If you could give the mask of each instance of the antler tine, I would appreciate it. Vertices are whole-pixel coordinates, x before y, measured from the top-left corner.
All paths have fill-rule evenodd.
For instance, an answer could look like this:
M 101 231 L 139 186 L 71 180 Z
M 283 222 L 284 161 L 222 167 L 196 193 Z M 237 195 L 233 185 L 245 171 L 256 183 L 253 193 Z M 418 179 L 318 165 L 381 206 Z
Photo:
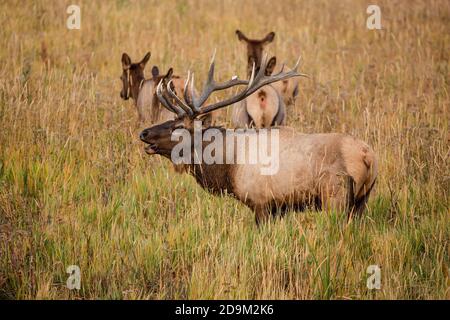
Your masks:
M 194 114 L 190 107 L 181 99 L 180 99 L 172 89 L 173 79 L 171 79 L 168 83 L 166 87 L 167 91 L 171 98 L 173 98 L 177 103 L 189 116 L 193 116 Z
M 296 63 L 292 69 L 293 72 L 294 70 L 296 73 L 299 66 L 301 60 L 301 56 L 299 56 L 296 62 Z M 308 75 L 302 74 L 300 75 L 304 76 L 306 76 Z
M 194 82 L 194 73 L 189 70 L 188 73 L 187 78 L 185 82 L 184 88 L 184 92 L 183 96 L 186 103 L 191 109 L 192 113 L 194 113 L 194 101 L 195 97 Z
M 192 73 L 190 83 L 190 93 L 192 101 L 192 105 L 194 105 L 194 99 L 196 99 L 195 87 L 194 82 L 195 84 L 195 78 L 194 73 Z
M 171 112 L 175 113 L 178 117 L 181 117 L 184 113 L 184 111 L 180 108 L 177 106 L 171 104 L 164 96 L 162 91 L 163 81 L 162 79 L 157 86 L 156 91 L 157 96 L 162 105 Z
M 301 54 L 298 58 L 296 63 L 294 67 L 293 68 L 294 70 L 298 70 L 297 69 L 300 63 L 301 59 Z
M 254 80 L 255 74 L 255 62 L 253 62 L 251 75 L 249 81 L 248 86 L 249 88 L 252 84 Z
M 214 77 L 215 61 L 215 57 L 216 51 L 214 51 L 211 61 L 208 73 L 207 79 L 202 92 L 198 100 L 194 99 L 193 100 L 193 106 L 194 112 L 199 112 L 201 107 L 211 94 L 214 90 L 214 83 L 215 85 Z
M 297 72 L 297 70 L 299 66 L 300 62 L 302 59 L 302 58 L 300 55 L 299 58 L 298 58 L 296 63 L 292 70 L 298 73 L 299 75 L 300 76 L 304 77 L 309 78 L 309 75 L 308 74 L 300 73 Z
M 257 74 L 257 78 L 259 79 L 264 77 L 266 68 L 267 68 L 268 62 L 269 62 L 268 55 L 267 53 L 264 53 L 260 68 L 259 69 Z
M 162 93 L 162 79 L 158 84 L 156 88 L 156 94 L 158 98 L 158 99 L 165 108 L 174 113 L 176 113 L 175 109 L 173 109 L 173 105 L 172 107 L 165 98 Z
M 194 82 L 194 73 L 192 72 L 193 73 L 188 73 L 188 79 L 184 89 L 184 98 L 186 102 L 193 112 L 194 114 L 196 111 L 195 106 L 196 98 Z
M 210 65 L 208 76 L 207 82 L 210 83 L 214 83 L 214 75 L 215 63 L 216 49 L 214 49 L 213 56 L 212 54 Z
M 259 68 L 257 74 L 255 68 L 255 63 L 253 63 L 252 70 L 252 72 L 245 92 L 252 90 L 254 83 L 258 83 L 264 76 L 264 72 L 266 68 L 268 63 L 267 54 L 264 54 L 262 59 L 260 68 Z
M 191 74 L 190 70 L 188 70 L 188 72 L 186 80 L 184 86 L 184 99 L 189 106 L 191 106 L 192 102 L 189 98 L 188 100 L 188 95 L 187 93 L 190 80 Z

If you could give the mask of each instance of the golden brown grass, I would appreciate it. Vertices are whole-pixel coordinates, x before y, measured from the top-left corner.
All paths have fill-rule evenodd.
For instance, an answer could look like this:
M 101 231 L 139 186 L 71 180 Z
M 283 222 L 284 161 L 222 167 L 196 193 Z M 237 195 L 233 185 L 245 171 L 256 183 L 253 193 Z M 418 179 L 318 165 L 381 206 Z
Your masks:
M 58 1 L 5 1 L 0 6 L 0 252 L 0 296 L 7 298 L 47 299 L 64 298 L 152 298 L 395 299 L 449 299 L 449 160 L 450 6 L 448 1 L 375 1 L 381 6 L 383 31 L 370 31 L 365 28 L 367 1 L 283 1 L 281 6 L 270 1 L 116 1 L 78 1 L 83 12 L 80 32 L 65 29 L 66 7 L 70 4 Z M 217 69 L 222 80 L 234 74 L 245 75 L 246 65 L 245 49 L 233 35 L 237 27 L 256 38 L 274 29 L 277 38 L 268 50 L 291 65 L 300 52 L 303 57 L 302 71 L 312 76 L 302 80 L 295 110 L 290 110 L 289 124 L 304 132 L 346 132 L 371 143 L 378 155 L 381 168 L 376 188 L 364 218 L 348 223 L 343 215 L 313 212 L 292 213 L 257 230 L 251 211 L 230 197 L 214 197 L 201 189 L 190 176 L 175 174 L 166 160 L 146 157 L 138 138 L 137 115 L 131 103 L 119 99 L 120 56 L 124 50 L 138 60 L 148 51 L 153 52 L 149 65 L 158 64 L 161 70 L 173 66 L 178 74 L 195 69 L 198 83 L 202 82 L 212 50 L 217 47 Z M 366 289 L 366 268 L 373 263 L 382 267 L 382 289 L 373 291 Z M 81 291 L 69 291 L 65 286 L 67 265 L 79 265 L 82 273 Z

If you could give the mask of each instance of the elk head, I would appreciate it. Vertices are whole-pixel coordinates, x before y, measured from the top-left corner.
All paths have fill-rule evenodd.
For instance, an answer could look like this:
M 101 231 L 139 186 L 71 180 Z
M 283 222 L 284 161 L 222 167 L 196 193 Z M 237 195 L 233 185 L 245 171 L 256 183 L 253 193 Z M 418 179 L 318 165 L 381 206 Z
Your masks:
M 140 62 L 134 63 L 131 60 L 131 59 L 127 53 L 123 53 L 121 60 L 123 69 L 122 74 L 120 78 L 122 82 L 122 89 L 120 93 L 120 97 L 125 100 L 128 100 L 130 97 L 136 101 L 140 88 L 140 87 L 144 80 L 144 68 L 151 55 L 149 51 Z
M 247 72 L 248 70 L 248 77 L 251 73 L 253 64 L 255 64 L 257 70 L 261 65 L 262 60 L 263 56 L 263 51 L 266 45 L 272 42 L 276 34 L 273 32 L 268 33 L 263 39 L 250 39 L 243 34 L 240 30 L 236 30 L 236 34 L 239 40 L 246 43 L 247 47 L 248 67 Z
M 154 126 L 144 130 L 140 135 L 140 139 L 147 144 L 145 150 L 149 155 L 158 154 L 170 158 L 172 150 L 178 142 L 172 140 L 172 135 L 176 129 L 186 129 L 192 134 L 194 126 L 194 120 L 201 120 L 210 113 L 216 110 L 236 103 L 246 98 L 260 88 L 274 82 L 293 77 L 306 75 L 297 72 L 299 59 L 293 69 L 287 72 L 283 72 L 283 67 L 279 73 L 272 75 L 266 75 L 266 70 L 270 68 L 269 64 L 273 64 L 273 59 L 268 60 L 264 55 L 258 73 L 255 72 L 255 65 L 253 65 L 251 75 L 249 80 L 241 80 L 235 77 L 228 81 L 221 83 L 217 83 L 214 79 L 214 71 L 215 65 L 213 56 L 210 66 L 207 79 L 202 92 L 199 97 L 195 94 L 194 85 L 194 75 L 189 72 L 184 87 L 184 96 L 181 98 L 175 94 L 173 84 L 173 80 L 165 77 L 159 83 L 156 90 L 157 96 L 162 105 L 170 111 L 176 114 L 176 118 Z M 244 89 L 235 95 L 222 101 L 207 105 L 203 105 L 213 92 L 240 85 L 245 85 Z M 210 123 L 203 123 L 204 130 L 208 129 Z
M 169 68 L 166 74 L 160 74 L 159 68 L 155 65 L 152 69 L 152 80 L 155 85 L 155 89 L 154 94 L 156 97 L 156 86 L 162 81 L 166 87 L 168 83 L 171 79 L 172 81 L 172 89 L 173 87 L 175 92 L 180 98 L 184 93 L 183 82 L 184 80 L 179 76 L 173 74 L 173 67 Z

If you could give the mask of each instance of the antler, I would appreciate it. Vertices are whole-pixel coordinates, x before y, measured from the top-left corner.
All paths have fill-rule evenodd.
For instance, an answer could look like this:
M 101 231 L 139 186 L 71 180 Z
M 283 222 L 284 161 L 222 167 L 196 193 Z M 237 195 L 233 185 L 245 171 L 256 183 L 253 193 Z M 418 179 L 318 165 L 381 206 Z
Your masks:
M 164 79 L 161 79 L 158 85 L 157 84 L 156 92 L 158 99 L 164 107 L 165 107 L 171 112 L 175 113 L 179 117 L 183 116 L 186 113 L 181 108 L 174 104 L 171 104 L 164 94 L 163 89 L 163 85 Z
M 199 98 L 195 97 L 194 82 L 194 74 L 189 73 L 185 83 L 184 102 L 172 91 L 172 80 L 169 81 L 166 88 L 167 94 L 176 102 L 172 105 L 162 92 L 163 79 L 158 85 L 157 90 L 157 95 L 162 104 L 169 110 L 177 114 L 178 117 L 188 116 L 194 118 L 198 116 L 238 102 L 244 99 L 262 87 L 271 83 L 298 76 L 302 76 L 306 77 L 308 75 L 296 72 L 300 62 L 300 57 L 293 68 L 287 72 L 283 72 L 284 66 L 280 72 L 274 75 L 266 76 L 265 71 L 269 60 L 265 54 L 263 60 L 257 74 L 255 76 L 255 65 L 253 65 L 252 72 L 249 80 L 241 80 L 235 77 L 228 81 L 222 83 L 218 83 L 214 80 L 215 58 L 215 53 L 211 61 L 207 79 L 202 92 Z M 205 106 L 202 106 L 213 92 L 226 89 L 238 85 L 247 85 L 244 90 L 229 98 L 219 102 Z
M 214 91 L 222 90 L 238 85 L 244 85 L 249 83 L 245 80 L 241 80 L 236 77 L 226 82 L 222 83 L 218 83 L 214 80 L 215 62 L 215 51 L 211 60 L 210 66 L 207 79 L 200 97 L 196 99 L 194 91 L 194 77 L 188 78 L 187 83 L 191 82 L 190 92 L 191 96 L 191 107 L 195 113 L 203 113 L 200 109 L 205 102 Z

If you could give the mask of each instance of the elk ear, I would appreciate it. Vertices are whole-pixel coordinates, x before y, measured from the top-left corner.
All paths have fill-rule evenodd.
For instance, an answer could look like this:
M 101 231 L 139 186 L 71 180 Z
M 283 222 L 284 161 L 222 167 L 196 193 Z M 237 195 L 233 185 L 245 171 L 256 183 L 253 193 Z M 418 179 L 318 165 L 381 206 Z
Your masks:
M 150 58 L 151 54 L 149 51 L 144 57 L 139 64 L 142 69 L 144 69 L 146 64 Z
M 128 55 L 127 53 L 123 53 L 122 56 L 122 60 L 121 58 L 123 70 L 126 70 L 130 68 L 131 64 L 131 59 Z
M 157 78 L 159 74 L 159 69 L 156 65 L 154 66 L 153 67 L 151 73 L 152 71 L 152 76 L 155 80 L 156 76 Z
M 276 65 L 276 58 L 274 55 L 269 61 L 265 70 L 265 74 L 266 76 L 270 76 L 273 72 Z
M 164 78 L 167 79 L 171 79 L 173 74 L 173 68 L 170 68 Z
M 265 44 L 272 42 L 275 36 L 275 32 L 271 31 L 273 32 L 268 33 L 262 41 Z
M 171 80 L 173 73 L 173 68 L 170 68 L 166 74 L 165 76 L 164 74 L 162 81 L 164 81 L 162 82 L 166 84 Z
M 243 41 L 243 40 L 247 42 L 250 40 L 239 30 L 235 30 L 237 31 L 235 32 L 239 40 L 239 41 Z

